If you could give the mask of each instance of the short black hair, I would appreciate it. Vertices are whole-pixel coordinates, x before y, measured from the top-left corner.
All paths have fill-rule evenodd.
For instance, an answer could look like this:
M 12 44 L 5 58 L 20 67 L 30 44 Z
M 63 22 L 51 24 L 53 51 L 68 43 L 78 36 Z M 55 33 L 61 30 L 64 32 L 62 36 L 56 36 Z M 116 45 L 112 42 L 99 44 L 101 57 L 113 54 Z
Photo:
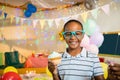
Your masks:
M 74 22 L 75 22 L 81 25 L 81 26 L 83 30 L 83 26 L 81 22 L 77 20 L 73 19 L 70 20 L 64 24 L 63 31 L 65 31 L 65 28 L 69 23 Z

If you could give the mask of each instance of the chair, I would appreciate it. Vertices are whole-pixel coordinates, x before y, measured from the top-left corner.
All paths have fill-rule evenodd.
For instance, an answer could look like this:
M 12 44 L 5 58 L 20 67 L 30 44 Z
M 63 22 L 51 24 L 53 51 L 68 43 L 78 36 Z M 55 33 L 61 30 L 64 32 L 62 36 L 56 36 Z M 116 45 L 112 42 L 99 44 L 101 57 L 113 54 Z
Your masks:
M 3 53 L 0 53 L 0 69 L 4 69 L 5 67 L 4 63 L 3 62 Z
M 13 51 L 15 52 L 5 52 L 5 65 L 8 66 L 14 66 L 16 68 L 23 68 L 24 67 L 24 63 L 20 63 L 19 58 L 19 56 L 18 51 Z

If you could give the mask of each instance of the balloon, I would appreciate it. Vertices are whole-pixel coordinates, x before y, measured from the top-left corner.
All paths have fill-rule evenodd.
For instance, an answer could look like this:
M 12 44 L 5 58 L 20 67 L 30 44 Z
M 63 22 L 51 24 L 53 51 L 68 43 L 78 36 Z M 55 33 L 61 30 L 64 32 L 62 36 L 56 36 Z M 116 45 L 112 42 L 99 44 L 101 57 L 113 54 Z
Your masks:
M 28 8 L 24 13 L 25 17 L 29 17 L 33 14 L 31 13 L 35 13 L 37 10 L 37 9 L 34 5 L 30 4 L 28 4 L 27 7 Z
M 59 38 L 61 41 L 64 40 L 62 33 L 59 33 L 59 37 L 61 38 Z
M 59 38 L 62 42 L 64 39 L 64 38 L 62 34 L 63 30 L 63 28 L 59 34 L 59 35 L 60 38 Z
M 35 77 L 34 80 L 42 80 L 39 78 Z
M 88 51 L 92 53 L 98 54 L 99 50 L 97 46 L 92 44 L 90 45 L 87 47 L 86 46 L 87 51 Z
M 0 76 L 0 80 L 2 80 L 2 76 Z
M 88 19 L 83 25 L 85 26 L 83 27 L 86 34 L 88 35 L 92 35 L 96 29 L 96 25 L 97 26 L 95 22 L 91 19 Z
M 33 13 L 35 13 L 37 10 L 38 9 L 34 6 L 29 10 Z
M 46 70 L 46 74 L 51 77 L 52 77 L 52 75 L 47 66 Z
M 18 73 L 17 69 L 16 68 L 12 66 L 9 66 L 5 68 L 3 72 L 3 73 L 12 72 Z
M 28 9 L 29 7 L 29 9 L 33 7 L 33 5 L 32 4 L 28 4 L 27 7 Z
M 98 47 L 100 47 L 102 44 L 104 40 L 104 38 L 103 34 L 99 32 L 95 32 L 94 34 L 90 36 L 90 44 L 94 44 Z
M 24 13 L 25 17 L 29 17 L 33 14 L 28 10 L 26 10 Z
M 105 63 L 101 62 L 101 64 L 104 74 L 104 78 L 107 79 L 108 75 L 108 65 Z
M 2 80 L 22 80 L 20 76 L 18 76 L 20 75 L 14 72 L 8 72 L 4 74 L 3 73 Z
M 97 25 L 94 32 L 100 32 L 100 27 L 98 26 Z
M 85 49 L 88 45 L 89 47 L 90 40 L 89 42 L 89 37 L 85 34 L 82 40 L 80 45 L 81 47 L 85 47 Z
M 38 10 L 37 9 L 34 5 L 30 4 L 27 5 L 28 11 L 32 12 L 30 13 L 34 13 Z
M 45 78 L 46 77 L 40 78 L 36 78 L 38 77 L 34 78 L 34 80 L 49 80 Z

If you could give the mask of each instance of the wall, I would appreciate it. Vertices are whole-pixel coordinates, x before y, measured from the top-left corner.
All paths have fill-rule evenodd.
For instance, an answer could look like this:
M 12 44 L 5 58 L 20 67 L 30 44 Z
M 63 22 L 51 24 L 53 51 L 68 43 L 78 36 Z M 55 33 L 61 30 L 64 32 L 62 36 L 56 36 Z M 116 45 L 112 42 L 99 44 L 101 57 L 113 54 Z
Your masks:
M 99 48 L 99 52 L 103 54 L 109 54 L 116 55 L 120 55 L 120 35 L 116 34 L 104 34 L 104 41 L 101 47 Z
M 15 18 L 13 22 L 14 23 L 10 23 L 10 19 L 7 20 L 9 21 L 4 20 L 0 20 L 0 32 L 1 36 L 0 45 L 0 51 L 4 53 L 4 52 L 8 51 L 17 50 L 23 55 L 26 57 L 27 57 L 33 53 L 48 52 L 56 51 L 61 52 L 65 50 L 66 46 L 65 42 L 60 40 L 59 33 L 62 29 L 63 25 L 64 24 L 66 20 L 60 18 L 55 19 L 53 18 L 54 19 L 50 19 L 43 21 L 38 21 L 36 26 L 34 26 L 32 22 L 29 22 L 32 20 L 26 20 L 22 25 L 20 22 L 16 23 Z M 110 11 L 109 14 L 107 14 L 100 8 L 97 14 L 97 18 L 95 19 L 90 12 L 90 14 L 88 14 L 87 19 L 91 18 L 92 19 L 97 23 L 100 28 L 101 32 L 113 32 L 120 31 L 119 20 L 120 22 L 120 4 L 115 3 L 111 3 L 109 9 L 110 7 Z M 84 22 L 81 16 L 80 15 L 77 19 L 83 22 L 84 24 Z M 60 19 L 59 24 L 60 25 L 56 24 L 56 21 Z M 49 20 L 54 20 L 51 23 L 53 24 L 49 24 Z M 53 17 L 54 15 L 49 14 L 50 17 Z M 74 15 L 69 16 L 67 17 L 75 16 L 75 13 Z M 44 22 L 44 26 L 43 25 Z

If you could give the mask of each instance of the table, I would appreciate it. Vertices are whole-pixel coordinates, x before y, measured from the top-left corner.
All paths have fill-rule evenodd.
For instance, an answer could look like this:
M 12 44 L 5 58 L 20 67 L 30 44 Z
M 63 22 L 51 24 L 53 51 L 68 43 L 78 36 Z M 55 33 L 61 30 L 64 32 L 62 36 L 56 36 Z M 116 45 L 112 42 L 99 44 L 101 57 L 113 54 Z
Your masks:
M 51 77 L 46 74 L 35 74 L 35 76 L 31 77 L 25 77 L 24 74 L 19 75 L 21 76 L 22 80 L 53 80 L 52 77 Z

